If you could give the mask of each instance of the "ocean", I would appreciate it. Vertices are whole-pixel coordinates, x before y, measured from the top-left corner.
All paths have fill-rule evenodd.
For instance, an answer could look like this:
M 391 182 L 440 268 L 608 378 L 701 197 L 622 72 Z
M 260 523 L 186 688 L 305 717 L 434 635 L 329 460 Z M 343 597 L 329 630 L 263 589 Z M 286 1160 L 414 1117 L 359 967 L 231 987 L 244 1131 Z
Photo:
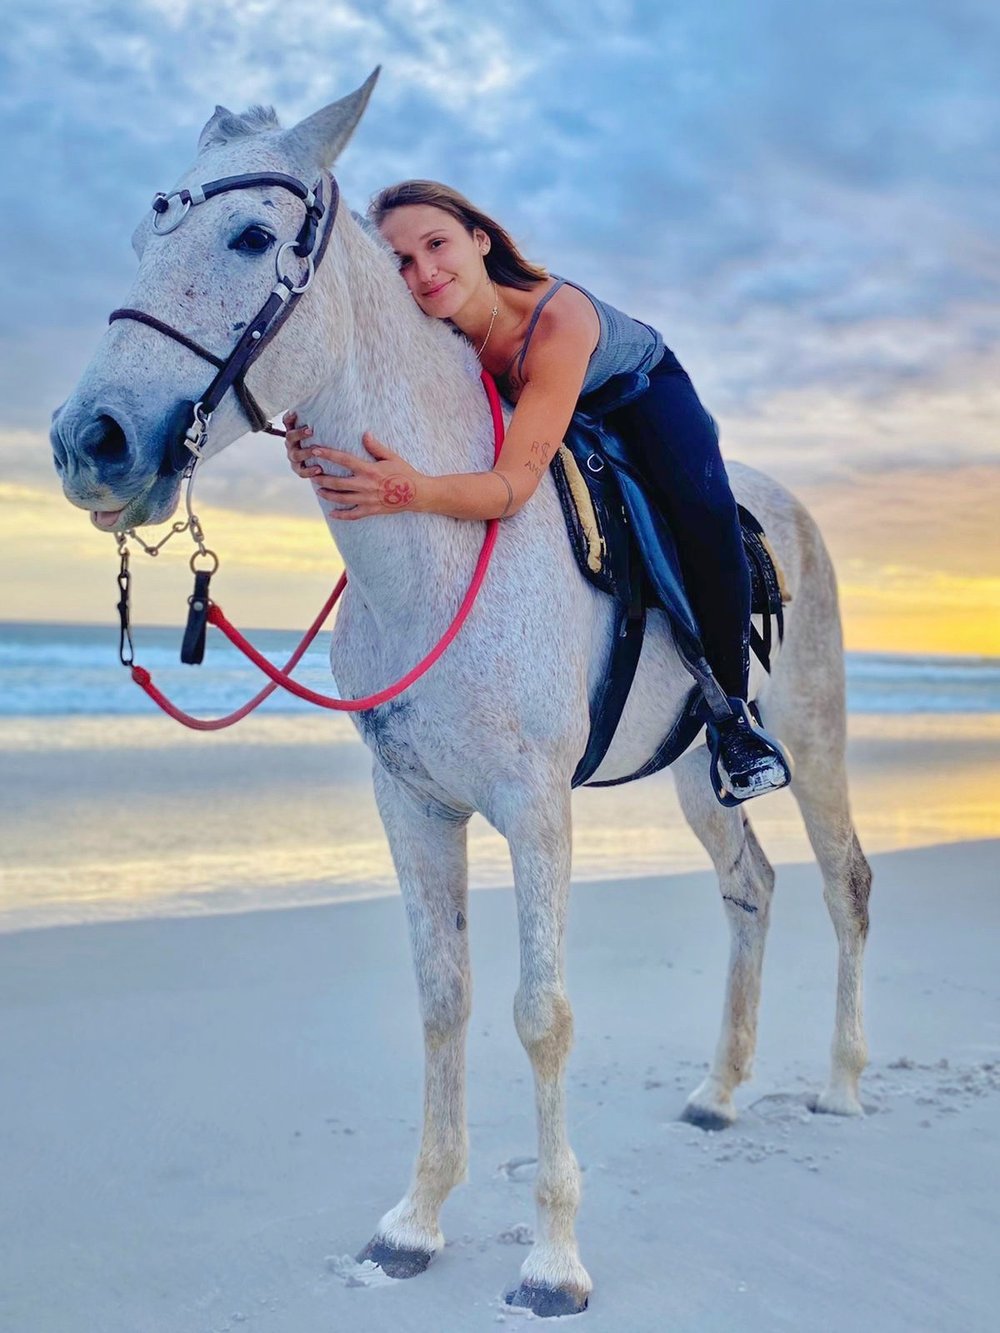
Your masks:
M 7 623 L 0 632 L 0 932 L 144 917 L 262 910 L 397 893 L 395 873 L 372 793 L 370 757 L 347 714 L 318 710 L 278 691 L 252 717 L 222 733 L 194 733 L 163 717 L 119 664 L 114 626 Z M 994 837 L 1000 832 L 1000 659 L 848 654 L 849 766 L 852 805 L 862 844 L 868 852 Z M 681 816 L 668 772 L 620 787 L 577 790 L 573 796 L 574 881 L 607 881 L 708 868 L 708 859 Z M 181 706 L 203 717 L 232 711 L 260 688 L 261 678 L 218 634 L 210 631 L 206 665 L 195 669 L 178 664 L 179 629 L 143 628 L 136 637 L 136 659 Z M 782 791 L 751 806 L 754 827 L 775 864 L 812 858 L 793 796 Z M 469 823 L 470 882 L 475 889 L 509 887 L 513 875 L 505 840 L 477 814 Z M 335 693 L 324 634 L 299 666 L 295 677 L 319 691 Z M 298 637 L 289 631 L 260 630 L 250 636 L 274 662 L 287 660 Z
M 156 715 L 156 710 L 117 661 L 117 631 L 111 626 L 0 622 L 0 717 L 105 716 Z M 1000 713 L 1000 658 L 847 653 L 848 711 L 863 714 Z M 207 715 L 232 711 L 260 688 L 263 679 L 218 632 L 210 630 L 206 663 L 198 669 L 179 665 L 180 628 L 143 628 L 136 636 L 136 661 L 151 671 L 157 684 L 183 707 Z M 337 692 L 328 667 L 328 636 L 320 634 L 294 675 L 304 684 L 322 692 Z M 273 662 L 281 664 L 292 654 L 300 636 L 292 631 L 258 630 L 247 635 Z M 312 706 L 280 690 L 262 706 L 267 713 L 309 713 Z

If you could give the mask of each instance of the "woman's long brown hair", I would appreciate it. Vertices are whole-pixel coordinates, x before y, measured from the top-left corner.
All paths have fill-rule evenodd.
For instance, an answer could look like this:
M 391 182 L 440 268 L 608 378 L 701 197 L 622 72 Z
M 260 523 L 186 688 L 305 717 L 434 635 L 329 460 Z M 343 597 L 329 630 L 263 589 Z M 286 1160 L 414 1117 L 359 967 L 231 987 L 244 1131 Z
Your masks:
M 414 205 L 428 205 L 441 209 L 459 221 L 471 236 L 478 227 L 490 237 L 491 246 L 484 258 L 486 270 L 492 280 L 499 285 L 527 291 L 549 276 L 547 270 L 526 260 L 507 231 L 488 215 L 477 208 L 459 192 L 438 182 L 423 180 L 408 180 L 385 188 L 372 197 L 367 214 L 377 227 L 389 212 L 398 207 Z

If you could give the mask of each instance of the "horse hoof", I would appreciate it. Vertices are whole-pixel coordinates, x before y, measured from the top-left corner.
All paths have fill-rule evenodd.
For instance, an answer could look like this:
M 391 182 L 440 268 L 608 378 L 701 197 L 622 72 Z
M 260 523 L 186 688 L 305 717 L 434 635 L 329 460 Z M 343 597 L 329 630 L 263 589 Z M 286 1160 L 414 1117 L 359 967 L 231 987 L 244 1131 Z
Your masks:
M 431 1253 L 425 1250 L 397 1248 L 382 1238 L 375 1236 L 357 1257 L 358 1264 L 368 1261 L 378 1265 L 387 1276 L 398 1279 L 406 1279 L 422 1273 L 428 1266 L 432 1257 Z
M 818 1114 L 825 1114 L 849 1117 L 863 1117 L 866 1113 L 860 1101 L 853 1094 L 825 1092 L 817 1096 L 808 1098 L 806 1103 L 810 1110 Z
M 728 1116 L 712 1108 L 694 1103 L 687 1103 L 683 1109 L 680 1116 L 681 1120 L 705 1131 L 716 1132 L 730 1128 L 735 1120 L 735 1115 Z
M 506 1304 L 515 1307 L 528 1309 L 540 1317 L 557 1317 L 578 1314 L 587 1309 L 588 1297 L 567 1289 L 522 1281 L 516 1290 L 509 1292 L 505 1298 Z

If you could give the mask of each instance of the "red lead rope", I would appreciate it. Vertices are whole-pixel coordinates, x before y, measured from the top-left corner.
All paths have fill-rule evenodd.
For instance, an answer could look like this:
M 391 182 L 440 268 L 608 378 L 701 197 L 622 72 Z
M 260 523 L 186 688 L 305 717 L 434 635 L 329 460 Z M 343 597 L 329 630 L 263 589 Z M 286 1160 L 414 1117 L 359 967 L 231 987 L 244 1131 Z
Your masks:
M 340 711 L 365 711 L 396 697 L 423 675 L 442 655 L 456 636 L 468 616 L 482 585 L 497 538 L 498 519 L 487 522 L 487 530 L 471 583 L 453 621 L 435 647 L 415 666 L 395 684 L 364 698 L 345 700 L 321 694 L 294 681 L 288 673 L 296 666 L 322 627 L 347 584 L 347 574 L 343 574 L 321 611 L 283 668 L 276 667 L 253 646 L 227 619 L 217 604 L 211 604 L 208 618 L 233 644 L 272 681 L 233 713 L 215 719 L 200 719 L 179 709 L 157 688 L 147 670 L 137 665 L 131 667 L 132 678 L 165 713 L 189 728 L 206 731 L 224 729 L 245 717 L 279 687 L 317 706 Z M 489 400 L 494 430 L 494 463 L 499 456 L 505 436 L 499 395 L 492 377 L 484 370 L 481 377 Z

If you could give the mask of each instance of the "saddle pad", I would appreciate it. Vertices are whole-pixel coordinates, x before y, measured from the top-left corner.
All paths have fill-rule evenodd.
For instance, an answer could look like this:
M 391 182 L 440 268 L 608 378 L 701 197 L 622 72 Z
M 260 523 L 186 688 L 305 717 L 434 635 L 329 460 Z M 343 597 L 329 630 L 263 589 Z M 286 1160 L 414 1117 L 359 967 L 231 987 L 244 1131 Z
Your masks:
M 614 560 L 614 550 L 629 540 L 627 519 L 621 503 L 615 504 L 610 469 L 597 458 L 598 469 L 592 472 L 585 461 L 582 465 L 568 447 L 563 443 L 552 461 L 552 469 L 565 519 L 570 543 L 582 573 L 601 590 L 624 599 L 619 572 L 625 562 Z M 744 546 L 751 579 L 751 614 L 779 617 L 779 638 L 783 630 L 782 608 L 790 599 L 780 566 L 770 547 L 762 526 L 751 511 L 738 505 Z

